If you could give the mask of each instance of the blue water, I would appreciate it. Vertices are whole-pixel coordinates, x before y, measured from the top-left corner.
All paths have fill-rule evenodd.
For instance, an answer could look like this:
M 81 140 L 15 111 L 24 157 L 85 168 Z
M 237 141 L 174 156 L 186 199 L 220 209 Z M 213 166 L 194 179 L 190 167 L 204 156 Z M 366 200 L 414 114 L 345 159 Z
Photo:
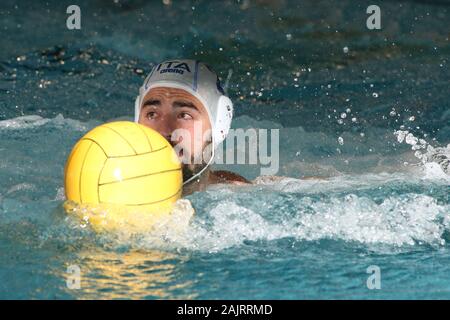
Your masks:
M 271 299 L 450 299 L 450 169 L 445 159 L 450 158 L 449 31 L 449 7 L 444 1 L 378 1 L 382 11 L 382 31 L 370 31 L 365 28 L 367 1 L 232 1 L 173 4 L 138 1 L 78 1 L 82 11 L 82 30 L 72 31 L 66 29 L 66 1 L 37 2 L 4 0 L 0 8 L 0 299 L 172 298 L 203 299 L 239 298 Z M 280 128 L 280 176 L 288 177 L 273 182 L 259 176 L 260 166 L 233 165 L 221 166 L 255 180 L 255 185 L 245 187 L 215 186 L 186 198 L 196 213 L 186 231 L 179 233 L 129 235 L 123 234 L 98 235 L 64 214 L 63 167 L 73 144 L 87 131 L 107 120 L 132 119 L 134 97 L 147 72 L 158 61 L 174 57 L 199 58 L 211 63 L 224 79 L 230 74 L 228 92 L 236 104 L 235 128 Z M 81 268 L 80 289 L 69 289 L 66 283 L 69 265 Z M 381 289 L 369 290 L 367 284 L 369 266 L 381 268 Z M 325 180 L 300 180 L 306 176 L 320 176 Z

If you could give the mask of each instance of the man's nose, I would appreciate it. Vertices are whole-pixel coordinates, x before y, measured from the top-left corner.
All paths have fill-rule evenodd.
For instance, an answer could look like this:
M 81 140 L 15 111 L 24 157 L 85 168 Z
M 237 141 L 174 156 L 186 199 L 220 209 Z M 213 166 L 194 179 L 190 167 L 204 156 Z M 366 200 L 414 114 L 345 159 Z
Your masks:
M 171 117 L 166 117 L 161 125 L 159 132 L 169 143 L 172 143 L 171 139 L 174 129 L 175 131 L 174 124 L 174 123 Z

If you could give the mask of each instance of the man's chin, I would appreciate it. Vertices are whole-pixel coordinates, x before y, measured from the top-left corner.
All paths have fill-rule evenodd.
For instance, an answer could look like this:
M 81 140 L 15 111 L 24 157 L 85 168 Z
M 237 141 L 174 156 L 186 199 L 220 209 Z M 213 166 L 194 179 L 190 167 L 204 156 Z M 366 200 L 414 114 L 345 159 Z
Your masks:
M 186 181 L 191 178 L 195 175 L 199 173 L 206 165 L 207 164 L 199 164 L 195 165 L 189 164 L 185 164 L 182 166 L 183 180 L 184 181 Z

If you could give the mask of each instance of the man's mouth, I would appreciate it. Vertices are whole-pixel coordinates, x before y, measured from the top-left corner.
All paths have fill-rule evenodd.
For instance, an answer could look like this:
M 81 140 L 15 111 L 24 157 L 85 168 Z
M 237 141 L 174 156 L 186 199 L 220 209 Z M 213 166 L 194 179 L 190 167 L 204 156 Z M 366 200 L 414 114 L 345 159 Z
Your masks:
M 178 141 L 174 141 L 170 139 L 167 139 L 171 146 L 176 150 L 178 149 L 174 148 L 180 143 L 182 142 L 182 137 L 179 137 Z M 183 159 L 184 153 L 184 148 L 179 148 L 177 154 L 181 161 L 182 157 Z
M 184 152 L 184 148 L 180 148 L 177 153 L 177 156 L 181 159 L 183 158 Z M 176 150 L 176 148 L 175 147 L 182 141 L 169 141 L 169 142 L 174 149 Z

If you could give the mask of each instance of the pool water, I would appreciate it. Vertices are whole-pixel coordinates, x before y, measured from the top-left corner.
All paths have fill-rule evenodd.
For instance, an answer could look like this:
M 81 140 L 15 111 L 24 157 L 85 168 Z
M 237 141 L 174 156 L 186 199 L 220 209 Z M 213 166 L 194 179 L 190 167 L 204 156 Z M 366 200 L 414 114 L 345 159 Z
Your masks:
M 111 298 L 160 299 L 450 299 L 450 184 L 449 5 L 440 1 L 379 1 L 382 14 L 382 30 L 372 31 L 365 28 L 367 1 L 200 1 L 191 3 L 128 1 L 78 1 L 82 14 L 82 30 L 67 30 L 66 23 L 68 1 L 49 1 L 44 5 L 31 1 L 3 1 L 0 8 L 0 299 L 107 299 Z M 132 119 L 134 99 L 147 72 L 159 61 L 176 57 L 196 58 L 209 62 L 225 80 L 229 76 L 228 92 L 235 104 L 234 128 L 280 129 L 280 164 L 278 175 L 285 178 L 273 180 L 260 176 L 260 165 L 215 165 L 254 180 L 254 185 L 242 187 L 217 185 L 186 197 L 196 214 L 185 231 L 132 235 L 124 233 L 100 235 L 64 214 L 63 166 L 73 145 L 85 132 L 106 121 Z M 80 271 L 79 290 L 69 284 L 74 266 Z M 379 268 L 379 290 L 369 286 L 373 268 Z M 324 179 L 302 180 L 310 175 Z

